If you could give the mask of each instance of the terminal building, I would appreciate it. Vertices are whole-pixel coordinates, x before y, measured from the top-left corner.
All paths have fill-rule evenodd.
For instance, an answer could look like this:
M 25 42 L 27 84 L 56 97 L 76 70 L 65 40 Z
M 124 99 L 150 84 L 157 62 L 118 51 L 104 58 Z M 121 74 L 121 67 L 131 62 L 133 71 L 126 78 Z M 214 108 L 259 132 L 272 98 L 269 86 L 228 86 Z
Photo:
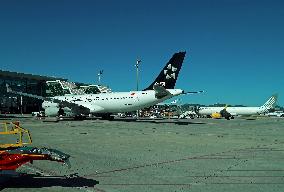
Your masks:
M 105 86 L 99 85 L 89 85 L 82 83 L 76 83 L 68 82 L 67 79 L 61 78 L 29 74 L 13 72 L 5 71 L 0 70 L 0 113 L 3 114 L 11 113 L 16 114 L 29 113 L 43 110 L 42 109 L 42 101 L 37 99 L 27 97 L 23 97 L 15 94 L 7 93 L 6 84 L 10 86 L 12 90 L 31 94 L 40 96 L 49 97 L 58 96 L 68 94 L 91 94 L 104 93 L 111 92 L 111 89 Z
M 29 74 L 13 72 L 5 71 L 0 70 L 0 111 L 2 114 L 7 113 L 30 113 L 33 111 L 40 111 L 41 107 L 42 101 L 33 98 L 23 97 L 13 94 L 7 92 L 6 87 L 7 83 L 13 90 L 42 96 L 46 96 L 46 81 L 59 80 L 67 81 L 67 79 L 51 77 L 38 75 Z

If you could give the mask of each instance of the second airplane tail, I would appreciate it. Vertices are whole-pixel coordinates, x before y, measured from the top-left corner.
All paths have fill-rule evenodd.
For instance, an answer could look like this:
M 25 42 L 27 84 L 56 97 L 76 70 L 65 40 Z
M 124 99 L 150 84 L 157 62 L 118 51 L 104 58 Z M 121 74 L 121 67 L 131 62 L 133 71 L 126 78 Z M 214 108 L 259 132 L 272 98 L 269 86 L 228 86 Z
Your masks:
M 260 107 L 266 109 L 268 109 L 266 110 L 273 108 L 275 105 L 277 101 L 278 97 L 278 95 L 276 94 L 273 95 Z
M 152 84 L 144 90 L 153 90 L 153 86 L 156 85 L 162 86 L 166 89 L 174 89 L 178 75 L 182 66 L 182 65 L 186 52 L 177 52 L 179 53 L 175 53 L 172 57 L 166 64 L 166 65 L 160 73 Z

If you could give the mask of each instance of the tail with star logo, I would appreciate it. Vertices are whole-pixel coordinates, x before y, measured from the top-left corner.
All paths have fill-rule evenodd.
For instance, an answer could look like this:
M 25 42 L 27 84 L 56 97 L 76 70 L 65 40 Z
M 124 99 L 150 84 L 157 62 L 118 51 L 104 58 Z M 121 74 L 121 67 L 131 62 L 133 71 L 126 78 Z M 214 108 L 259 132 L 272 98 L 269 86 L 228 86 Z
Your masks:
M 174 89 L 179 72 L 182 66 L 183 62 L 186 52 L 177 52 L 179 53 L 175 53 L 172 57 L 166 64 L 166 65 L 155 80 L 150 86 L 143 90 L 152 90 L 154 85 L 158 85 L 162 86 L 166 89 Z

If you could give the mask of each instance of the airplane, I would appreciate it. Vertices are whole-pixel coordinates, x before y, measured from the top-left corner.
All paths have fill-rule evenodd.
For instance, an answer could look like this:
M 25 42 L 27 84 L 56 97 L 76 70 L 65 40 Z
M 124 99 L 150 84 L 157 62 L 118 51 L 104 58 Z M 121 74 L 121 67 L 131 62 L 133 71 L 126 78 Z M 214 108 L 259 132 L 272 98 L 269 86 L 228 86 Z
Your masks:
M 45 115 L 50 116 L 68 115 L 70 116 L 79 117 L 90 114 L 102 117 L 102 119 L 113 120 L 114 118 L 112 114 L 122 112 L 129 112 L 134 111 L 154 105 L 176 96 L 183 94 L 190 94 L 195 92 L 186 92 L 181 89 L 175 89 L 175 86 L 186 52 L 178 52 L 173 55 L 171 59 L 167 63 L 155 80 L 148 87 L 141 91 L 117 92 L 92 94 L 74 95 L 69 95 L 49 97 L 44 97 L 21 92 L 14 91 L 7 85 L 7 92 L 29 97 L 40 99 L 44 101 L 41 108 L 45 109 Z
M 178 98 L 174 100 L 169 103 L 165 102 L 167 103 L 164 102 L 156 104 L 156 105 L 160 106 L 158 105 L 164 106 L 179 105 L 181 104 L 181 99 Z M 197 94 L 205 92 L 202 90 L 201 91 L 197 91 L 191 92 L 193 91 L 189 92 L 186 92 L 187 95 L 192 94 Z
M 262 106 L 258 107 L 231 107 L 227 106 L 223 107 L 199 107 L 198 110 L 197 109 L 199 115 L 205 115 L 214 117 L 219 118 L 224 117 L 227 119 L 235 117 L 233 116 L 241 115 L 246 116 L 260 114 L 266 113 L 275 106 L 278 97 L 277 94 L 273 94 Z
M 175 105 L 179 104 L 177 103 L 180 102 L 180 101 L 179 97 L 178 99 L 176 99 L 170 102 L 164 102 L 156 104 L 158 106 L 166 106 Z
M 179 99 L 175 99 L 174 101 L 170 102 L 170 105 L 175 105 L 181 100 Z M 166 104 L 167 106 L 167 103 Z

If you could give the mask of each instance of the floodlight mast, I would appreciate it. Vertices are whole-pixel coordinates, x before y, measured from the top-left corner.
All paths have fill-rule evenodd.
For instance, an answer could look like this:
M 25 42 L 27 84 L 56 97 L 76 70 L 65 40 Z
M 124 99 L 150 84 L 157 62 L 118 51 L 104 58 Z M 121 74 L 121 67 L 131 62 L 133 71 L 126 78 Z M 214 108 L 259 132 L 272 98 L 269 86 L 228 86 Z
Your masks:
M 136 69 L 136 89 L 138 92 L 139 88 L 139 65 L 142 61 L 139 59 L 138 58 L 135 65 Z
M 139 89 L 139 65 L 142 61 L 139 59 L 137 59 L 136 62 L 135 66 L 136 68 L 136 91 L 140 90 Z M 139 110 L 137 110 L 136 113 L 136 118 L 139 118 Z
M 101 77 L 103 73 L 103 70 L 100 70 L 98 74 L 98 84 L 101 85 Z

